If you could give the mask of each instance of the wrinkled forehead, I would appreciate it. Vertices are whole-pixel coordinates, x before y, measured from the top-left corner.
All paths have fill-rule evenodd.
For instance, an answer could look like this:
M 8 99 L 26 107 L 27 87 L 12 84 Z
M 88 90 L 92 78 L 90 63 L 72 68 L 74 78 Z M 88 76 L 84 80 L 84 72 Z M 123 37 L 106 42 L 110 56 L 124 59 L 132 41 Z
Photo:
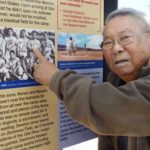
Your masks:
M 113 18 L 112 18 L 108 21 L 104 27 L 103 34 L 105 36 L 107 36 L 109 34 L 115 34 L 113 35 L 118 34 L 124 32 L 139 32 L 143 30 L 144 28 L 144 22 L 143 24 L 142 20 L 139 20 L 133 17 L 127 15 L 125 16 L 117 16 Z

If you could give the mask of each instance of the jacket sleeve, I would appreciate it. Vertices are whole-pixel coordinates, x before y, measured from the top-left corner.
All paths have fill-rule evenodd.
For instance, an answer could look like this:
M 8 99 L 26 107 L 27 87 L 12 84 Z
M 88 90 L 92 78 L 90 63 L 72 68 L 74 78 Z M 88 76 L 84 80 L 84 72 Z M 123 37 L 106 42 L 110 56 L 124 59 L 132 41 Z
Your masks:
M 87 76 L 86 77 L 75 73 L 75 72 L 67 70 L 68 71 L 58 71 L 53 77 L 50 84 L 50 87 L 52 91 L 63 100 L 66 107 L 70 115 L 77 121 L 85 126 L 89 128 L 98 134 L 103 135 L 112 135 L 135 136 L 150 136 L 150 75 L 131 82 L 129 82 L 123 86 L 117 87 L 119 88 L 114 87 L 111 83 L 107 82 L 100 84 L 96 84 L 93 79 Z

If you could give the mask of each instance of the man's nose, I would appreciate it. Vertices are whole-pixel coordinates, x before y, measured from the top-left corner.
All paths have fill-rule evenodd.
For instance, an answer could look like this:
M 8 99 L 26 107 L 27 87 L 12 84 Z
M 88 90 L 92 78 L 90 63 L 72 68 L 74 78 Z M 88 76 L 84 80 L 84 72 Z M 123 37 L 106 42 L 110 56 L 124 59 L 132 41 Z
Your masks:
M 124 47 L 117 41 L 119 40 L 115 40 L 113 44 L 112 51 L 114 55 L 115 55 L 124 51 Z

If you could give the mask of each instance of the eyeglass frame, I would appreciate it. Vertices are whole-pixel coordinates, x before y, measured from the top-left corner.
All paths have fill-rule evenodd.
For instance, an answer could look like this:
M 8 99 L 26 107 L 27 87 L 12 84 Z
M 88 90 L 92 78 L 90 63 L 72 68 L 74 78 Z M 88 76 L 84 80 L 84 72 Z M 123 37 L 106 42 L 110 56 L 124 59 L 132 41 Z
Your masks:
M 128 35 L 130 34 L 122 36 L 121 36 L 117 39 L 116 39 L 118 43 L 122 46 L 125 46 L 130 44 L 134 42 L 134 40 L 128 39 L 131 38 L 132 38 L 136 36 L 141 34 L 150 33 L 150 31 L 144 31 L 146 32 L 135 33 L 131 35 L 132 34 Z M 111 50 L 113 48 L 115 41 L 116 40 L 109 39 L 109 42 L 112 42 L 109 44 L 112 44 L 108 47 L 110 48 L 105 48 L 103 47 L 105 43 L 105 39 L 103 42 L 102 40 L 101 47 L 103 50 Z M 129 41 L 122 41 L 124 40 L 131 40 Z M 125 38 L 129 38 L 127 39 L 123 39 Z

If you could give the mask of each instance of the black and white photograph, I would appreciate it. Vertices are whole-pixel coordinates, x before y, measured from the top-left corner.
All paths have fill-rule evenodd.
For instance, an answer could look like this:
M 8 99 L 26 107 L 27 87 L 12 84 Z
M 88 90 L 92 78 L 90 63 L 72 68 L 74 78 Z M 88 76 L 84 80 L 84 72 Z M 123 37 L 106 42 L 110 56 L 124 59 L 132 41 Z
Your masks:
M 33 68 L 38 62 L 37 58 L 34 56 L 33 49 L 38 48 L 41 52 L 46 58 L 49 62 L 55 63 L 55 33 L 52 31 L 35 30 L 23 29 L 8 28 L 4 27 L 6 28 L 0 28 L 0 82 L 9 81 L 20 80 L 24 80 L 33 79 Z

